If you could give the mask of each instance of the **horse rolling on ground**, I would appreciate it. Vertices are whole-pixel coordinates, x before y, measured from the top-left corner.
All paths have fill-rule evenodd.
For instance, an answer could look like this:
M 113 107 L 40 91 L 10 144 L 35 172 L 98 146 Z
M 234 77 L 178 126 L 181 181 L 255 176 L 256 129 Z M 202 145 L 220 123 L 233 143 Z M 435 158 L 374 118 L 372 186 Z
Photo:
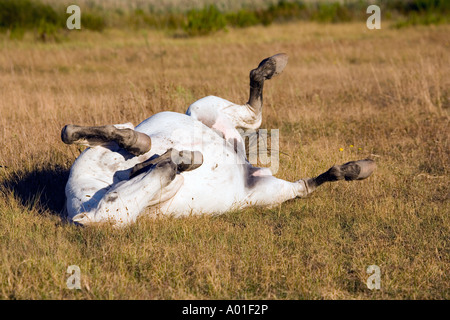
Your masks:
M 162 112 L 155 114 L 135 127 L 131 123 L 91 127 L 67 125 L 61 131 L 62 141 L 67 144 L 81 144 L 89 147 L 76 159 L 71 169 L 65 191 L 68 218 L 72 221 L 84 225 L 109 222 L 118 227 L 134 222 L 140 214 L 186 216 L 193 214 L 219 214 L 252 206 L 273 206 L 294 198 L 307 196 L 323 183 L 340 180 L 360 180 L 369 177 L 375 168 L 375 163 L 369 159 L 349 162 L 342 165 L 336 165 L 318 176 L 290 182 L 274 177 L 268 168 L 257 168 L 247 161 L 244 139 L 238 129 L 259 129 L 262 119 L 264 81 L 280 74 L 286 65 L 288 58 L 286 54 L 277 54 L 264 60 L 250 72 L 250 96 L 247 104 L 239 105 L 218 97 L 208 96 L 191 104 L 186 113 Z

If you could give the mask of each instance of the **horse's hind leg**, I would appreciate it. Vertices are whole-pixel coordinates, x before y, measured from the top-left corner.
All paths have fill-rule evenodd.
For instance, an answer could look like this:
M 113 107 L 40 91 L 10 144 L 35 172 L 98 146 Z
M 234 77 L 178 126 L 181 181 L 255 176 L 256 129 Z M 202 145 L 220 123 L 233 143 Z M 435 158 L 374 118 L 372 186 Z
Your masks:
M 325 182 L 330 182 L 342 180 L 352 181 L 353 180 L 360 180 L 368 178 L 376 168 L 375 161 L 368 159 L 363 160 L 354 161 L 343 164 L 334 166 L 324 173 L 314 178 L 303 179 L 293 182 L 278 179 L 270 175 L 250 175 L 247 179 L 247 185 L 249 185 L 247 198 L 244 200 L 243 207 L 253 205 L 268 206 L 272 206 L 297 197 L 305 197 Z
M 300 180 L 295 182 L 291 182 L 277 178 L 271 175 L 262 175 L 255 177 L 249 177 L 247 185 L 249 185 L 248 189 L 247 196 L 241 203 L 241 208 L 252 206 L 259 206 L 270 207 L 298 197 L 303 197 L 307 195 L 308 191 L 304 181 Z
M 289 57 L 285 54 L 281 53 L 262 60 L 256 69 L 251 70 L 250 75 L 250 91 L 249 100 L 247 104 L 254 110 L 255 114 L 261 114 L 263 105 L 263 93 L 264 81 L 270 79 L 275 76 L 281 73 L 284 69 L 286 65 Z
M 151 148 L 151 138 L 145 134 L 134 130 L 130 128 L 120 128 L 120 125 L 111 125 L 99 126 L 85 127 L 69 124 L 64 127 L 61 132 L 61 138 L 64 143 L 69 144 L 80 144 L 92 147 L 105 144 L 114 141 L 122 148 L 135 155 L 140 155 L 148 152 Z
M 251 129 L 255 130 L 260 127 L 262 120 L 263 98 L 263 93 L 264 81 L 270 79 L 283 71 L 288 61 L 288 55 L 281 53 L 262 60 L 256 69 L 251 70 L 249 75 L 250 79 L 250 93 L 248 102 L 243 105 L 234 104 L 228 105 L 218 111 L 222 113 L 230 120 L 233 127 L 236 128 Z
M 314 178 L 304 179 L 307 188 L 309 193 L 313 191 L 322 184 L 326 182 L 332 182 L 342 180 L 351 181 L 356 180 L 360 180 L 368 178 L 376 168 L 376 164 L 373 160 L 369 159 L 348 162 L 342 165 L 336 165 L 332 167 L 327 171 Z

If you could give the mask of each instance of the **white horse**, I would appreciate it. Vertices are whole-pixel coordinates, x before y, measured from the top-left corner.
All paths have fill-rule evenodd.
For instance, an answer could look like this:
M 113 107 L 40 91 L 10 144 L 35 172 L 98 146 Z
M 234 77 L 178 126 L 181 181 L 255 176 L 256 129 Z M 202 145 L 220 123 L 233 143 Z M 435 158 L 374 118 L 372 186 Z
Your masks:
M 209 96 L 193 103 L 184 114 L 169 112 L 158 113 L 145 120 L 135 128 L 132 124 L 111 125 L 96 127 L 83 127 L 67 124 L 61 131 L 62 142 L 81 144 L 89 146 L 73 163 L 65 191 L 67 200 L 66 207 L 69 219 L 84 225 L 102 222 L 110 222 L 117 226 L 133 223 L 140 214 L 145 213 L 152 215 L 165 214 L 180 216 L 195 214 L 218 214 L 251 206 L 272 206 L 297 197 L 304 197 L 324 182 L 340 180 L 357 180 L 367 178 L 375 168 L 375 162 L 367 159 L 334 166 L 317 177 L 291 182 L 275 178 L 267 168 L 254 167 L 246 158 L 245 142 L 238 129 L 258 129 L 262 120 L 262 94 L 264 81 L 280 73 L 287 63 L 287 54 L 278 54 L 262 61 L 257 68 L 250 72 L 250 97 L 247 104 L 239 105 L 217 97 Z

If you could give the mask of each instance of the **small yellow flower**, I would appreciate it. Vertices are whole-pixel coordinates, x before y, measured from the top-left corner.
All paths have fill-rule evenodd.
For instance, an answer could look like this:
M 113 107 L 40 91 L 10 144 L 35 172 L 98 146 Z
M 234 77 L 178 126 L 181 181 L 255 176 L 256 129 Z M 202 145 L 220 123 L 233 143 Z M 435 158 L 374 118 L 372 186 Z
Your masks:
M 344 149 L 343 148 L 339 148 L 339 150 L 341 153 Z
M 353 145 L 348 146 L 351 148 L 352 148 L 355 146 Z
M 359 147 L 358 150 L 362 150 L 363 149 Z

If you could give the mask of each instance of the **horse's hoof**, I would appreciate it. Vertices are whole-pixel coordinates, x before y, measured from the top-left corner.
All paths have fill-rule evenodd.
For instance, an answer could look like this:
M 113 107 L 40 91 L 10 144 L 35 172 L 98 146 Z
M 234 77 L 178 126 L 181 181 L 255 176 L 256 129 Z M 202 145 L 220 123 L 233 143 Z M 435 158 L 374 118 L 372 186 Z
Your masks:
M 190 171 L 194 170 L 201 166 L 203 163 L 203 156 L 201 152 L 197 151 L 190 151 L 182 150 L 184 151 L 177 152 L 173 152 L 172 155 L 172 160 L 177 164 L 178 170 L 179 172 Z
M 363 159 L 365 160 L 361 160 L 354 162 L 361 167 L 361 170 L 356 180 L 360 180 L 368 178 L 374 171 L 376 168 L 377 167 L 375 161 L 374 161 L 370 159 Z
M 362 180 L 368 178 L 373 172 L 376 168 L 376 162 L 370 159 L 363 159 L 365 160 L 352 161 L 345 164 L 341 166 L 341 170 L 344 172 L 344 176 L 345 180 L 349 181 L 354 180 Z
M 61 140 L 66 144 L 70 144 L 74 143 L 77 139 L 78 138 L 74 137 L 75 129 L 79 127 L 78 126 L 70 124 L 65 126 L 64 126 L 61 131 Z
M 287 64 L 288 60 L 288 55 L 284 53 L 280 53 L 265 59 L 261 62 L 256 70 L 258 72 L 265 78 L 263 79 L 270 79 L 275 76 L 279 74 L 283 71 Z
M 147 135 L 141 132 L 135 131 L 132 129 L 117 129 L 121 132 L 129 131 L 130 133 L 134 139 L 133 143 L 125 144 L 120 144 L 119 142 L 119 146 L 126 149 L 131 153 L 136 156 L 138 156 L 147 153 L 151 148 L 151 138 Z
M 149 159 L 144 162 L 136 164 L 133 168 L 130 173 L 129 179 L 131 179 L 142 173 L 146 172 L 153 169 L 161 163 L 170 162 L 174 165 L 177 172 L 191 171 L 196 169 L 203 164 L 203 156 L 201 152 L 197 151 L 179 151 L 175 149 L 171 148 L 161 155 L 153 157 Z

